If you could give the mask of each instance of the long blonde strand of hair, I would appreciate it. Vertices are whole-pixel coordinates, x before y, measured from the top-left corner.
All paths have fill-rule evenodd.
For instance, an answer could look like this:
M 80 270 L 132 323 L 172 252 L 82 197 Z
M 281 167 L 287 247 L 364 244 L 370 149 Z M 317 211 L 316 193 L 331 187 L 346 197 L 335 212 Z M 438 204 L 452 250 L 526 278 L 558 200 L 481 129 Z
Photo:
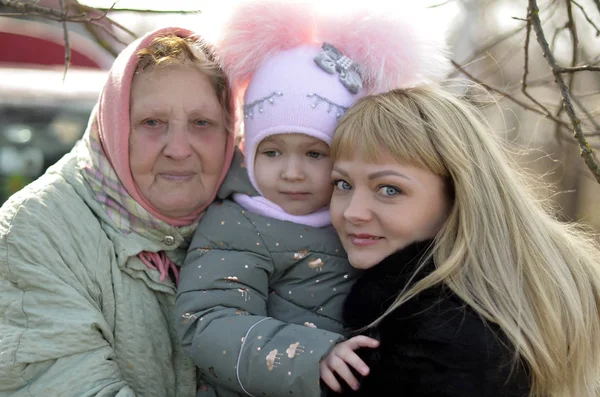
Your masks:
M 436 264 L 436 270 L 407 290 L 403 290 L 382 318 L 421 291 L 442 282 L 486 319 L 500 327 L 514 347 L 516 364 L 521 357 L 527 365 L 531 376 L 531 397 L 598 397 L 600 380 L 600 250 L 594 236 L 576 225 L 559 222 L 555 217 L 549 204 L 536 198 L 524 175 L 514 169 L 505 152 L 477 110 L 440 88 L 425 87 L 405 90 L 398 90 L 365 98 L 348 111 L 339 124 L 332 147 L 333 159 L 349 156 L 357 145 L 366 157 L 376 161 L 383 146 L 399 160 L 423 166 L 446 179 L 451 187 L 454 203 L 446 223 L 436 238 L 431 253 Z

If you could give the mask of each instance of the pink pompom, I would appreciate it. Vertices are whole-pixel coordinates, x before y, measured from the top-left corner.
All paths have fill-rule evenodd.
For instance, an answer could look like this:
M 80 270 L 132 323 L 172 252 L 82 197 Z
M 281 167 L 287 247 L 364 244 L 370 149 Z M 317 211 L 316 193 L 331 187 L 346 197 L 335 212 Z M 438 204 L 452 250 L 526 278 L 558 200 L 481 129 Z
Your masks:
M 240 2 L 237 6 L 228 21 L 224 26 L 224 32 L 217 45 L 224 68 L 232 83 L 238 87 L 246 82 L 263 62 L 271 56 L 283 50 L 293 48 L 302 44 L 315 43 L 315 34 L 314 11 L 308 3 L 299 1 L 289 2 L 278 0 L 256 0 Z
M 344 7 L 337 12 L 330 12 L 318 15 L 319 39 L 335 46 L 345 55 L 362 66 L 365 90 L 370 94 L 388 91 L 395 88 L 404 88 L 427 82 L 440 80 L 447 75 L 451 67 L 442 34 L 439 30 L 435 31 L 425 18 L 424 9 L 409 7 L 407 3 L 402 3 L 402 7 L 391 5 L 387 7 L 380 5 L 376 7 L 365 4 L 361 7 Z

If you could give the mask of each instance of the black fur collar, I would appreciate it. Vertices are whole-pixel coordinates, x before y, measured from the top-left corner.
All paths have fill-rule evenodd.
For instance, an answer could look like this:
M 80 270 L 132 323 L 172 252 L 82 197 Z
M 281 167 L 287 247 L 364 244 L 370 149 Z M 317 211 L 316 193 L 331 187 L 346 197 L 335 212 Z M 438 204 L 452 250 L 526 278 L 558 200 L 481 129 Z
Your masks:
M 401 291 L 409 282 L 423 257 L 432 244 L 432 239 L 414 243 L 392 254 L 371 269 L 366 270 L 354 286 L 347 298 L 344 309 L 344 320 L 349 327 L 356 329 L 367 325 L 379 317 L 390 306 Z M 411 280 L 411 284 L 423 278 L 434 270 L 433 261 L 429 260 L 415 277 Z

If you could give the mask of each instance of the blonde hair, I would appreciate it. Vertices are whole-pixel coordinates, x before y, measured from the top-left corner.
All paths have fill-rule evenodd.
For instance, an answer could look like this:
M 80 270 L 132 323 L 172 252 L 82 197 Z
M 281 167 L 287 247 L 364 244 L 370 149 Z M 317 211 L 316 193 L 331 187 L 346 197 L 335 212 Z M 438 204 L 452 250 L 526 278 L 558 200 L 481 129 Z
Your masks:
M 519 172 L 513 169 L 506 153 L 477 110 L 440 87 L 422 87 L 390 92 L 363 98 L 346 113 L 337 127 L 332 146 L 333 160 L 350 158 L 358 146 L 366 161 L 378 162 L 383 147 L 399 162 L 409 162 L 426 168 L 445 179 L 451 194 L 452 206 L 447 221 L 438 234 L 429 255 L 435 260 L 436 270 L 407 290 L 403 290 L 387 312 L 372 325 L 424 289 L 442 282 L 481 315 L 501 328 L 516 350 L 515 363 L 522 359 L 527 363 L 531 378 L 531 396 L 558 397 L 598 397 L 600 388 L 600 250 L 594 236 L 574 224 L 564 224 L 554 218 L 548 205 L 535 197 Z
M 139 59 L 135 73 L 141 73 L 159 67 L 167 67 L 173 65 L 183 65 L 195 67 L 208 78 L 216 94 L 225 116 L 226 129 L 230 134 L 234 126 L 234 117 L 229 81 L 218 60 L 213 46 L 198 37 L 180 37 L 173 34 L 155 37 L 147 48 L 138 51 L 137 55 Z

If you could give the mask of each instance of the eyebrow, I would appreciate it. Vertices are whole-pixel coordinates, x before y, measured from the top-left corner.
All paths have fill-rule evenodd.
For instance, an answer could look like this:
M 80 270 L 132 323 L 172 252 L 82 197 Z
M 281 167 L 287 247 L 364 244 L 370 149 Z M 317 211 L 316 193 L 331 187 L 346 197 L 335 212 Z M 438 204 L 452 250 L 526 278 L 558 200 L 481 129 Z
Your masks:
M 263 139 L 260 143 L 280 143 L 280 145 L 283 141 L 280 138 L 276 137 L 275 137 L 271 135 Z
M 397 176 L 408 180 L 412 180 L 410 178 L 404 174 L 391 170 L 382 170 L 384 171 L 380 171 L 370 174 L 368 177 L 369 180 L 371 180 L 386 176 Z
M 319 140 L 315 140 L 310 142 L 305 143 L 301 143 L 300 146 L 304 148 L 312 148 L 316 146 L 321 146 L 329 148 L 329 147 L 326 142 Z M 273 136 L 269 136 L 261 141 L 260 144 L 265 143 L 272 143 L 281 145 L 285 145 L 285 141 L 279 137 Z
M 386 176 L 397 176 L 408 180 L 412 180 L 411 178 L 404 174 L 391 170 L 385 170 L 381 171 L 375 172 L 368 176 L 368 179 L 371 180 Z M 349 177 L 348 173 L 338 167 L 334 166 L 333 170 L 341 174 L 346 177 Z
M 336 166 L 334 166 L 332 170 L 341 174 L 345 177 L 347 177 L 349 176 L 348 173 Z

